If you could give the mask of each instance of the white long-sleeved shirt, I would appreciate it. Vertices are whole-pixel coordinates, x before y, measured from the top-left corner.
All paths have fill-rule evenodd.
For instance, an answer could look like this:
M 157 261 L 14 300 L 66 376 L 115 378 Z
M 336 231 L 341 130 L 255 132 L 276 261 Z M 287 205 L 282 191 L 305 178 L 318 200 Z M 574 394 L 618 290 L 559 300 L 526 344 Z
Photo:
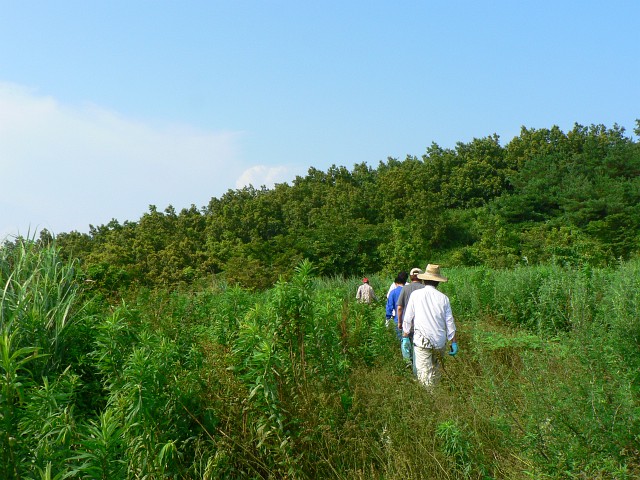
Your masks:
M 439 349 L 444 349 L 448 340 L 452 340 L 455 336 L 456 328 L 451 309 L 449 298 L 432 286 L 428 285 L 421 289 L 412 292 L 403 316 L 403 333 L 409 334 L 413 326 L 413 343 L 420 347 L 427 347 Z

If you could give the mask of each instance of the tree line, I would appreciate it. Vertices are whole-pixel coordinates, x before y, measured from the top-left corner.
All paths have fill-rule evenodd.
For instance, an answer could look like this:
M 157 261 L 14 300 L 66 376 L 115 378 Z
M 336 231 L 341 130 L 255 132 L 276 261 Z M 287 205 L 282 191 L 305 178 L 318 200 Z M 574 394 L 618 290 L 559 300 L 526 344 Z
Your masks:
M 78 258 L 87 280 L 107 289 L 167 285 L 190 284 L 216 277 L 251 288 L 267 288 L 282 276 L 287 278 L 302 259 L 311 260 L 322 276 L 346 276 L 397 271 L 429 261 L 462 266 L 482 265 L 495 268 L 547 263 L 601 266 L 636 256 L 640 248 L 640 145 L 621 126 L 576 125 L 566 133 L 556 126 L 542 129 L 525 128 L 504 147 L 496 134 L 444 149 L 434 142 L 423 155 L 382 161 L 374 168 L 363 162 L 349 168 L 333 165 L 325 172 L 312 167 L 306 175 L 270 188 L 247 187 L 226 192 L 203 207 L 192 206 L 178 211 L 170 205 L 163 212 L 153 205 L 136 221 L 111 221 L 105 225 L 91 226 L 88 234 L 75 231 L 58 234 L 55 239 L 64 256 Z M 39 242 L 50 242 L 53 235 L 43 230 Z M 633 131 L 640 136 L 640 120 Z

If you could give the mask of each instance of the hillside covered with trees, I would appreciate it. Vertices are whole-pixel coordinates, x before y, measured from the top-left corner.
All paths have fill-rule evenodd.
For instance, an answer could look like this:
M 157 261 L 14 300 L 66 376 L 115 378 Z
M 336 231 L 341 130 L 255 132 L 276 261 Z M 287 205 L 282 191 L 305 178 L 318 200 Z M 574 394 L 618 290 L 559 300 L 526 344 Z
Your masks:
M 307 175 L 269 189 L 251 187 L 230 191 L 201 208 L 193 207 L 177 212 L 171 205 L 162 212 L 153 206 L 136 222 L 113 222 L 90 229 L 89 235 L 73 232 L 58 234 L 57 242 L 67 256 L 80 258 L 89 278 L 106 287 L 136 285 L 144 286 L 186 284 L 215 275 L 240 285 L 259 288 L 272 285 L 280 275 L 288 276 L 301 259 L 311 260 L 323 275 L 349 276 L 375 272 L 392 273 L 412 265 L 435 261 L 448 265 L 503 267 L 551 262 L 600 266 L 636 255 L 640 249 L 640 145 L 615 124 L 611 129 L 601 125 L 576 126 L 571 130 L 522 128 L 520 134 L 502 147 L 496 135 L 457 144 L 452 150 L 432 144 L 421 158 L 409 156 L 403 160 L 390 158 L 373 168 L 362 162 L 351 168 L 333 166 L 325 172 L 310 167 Z

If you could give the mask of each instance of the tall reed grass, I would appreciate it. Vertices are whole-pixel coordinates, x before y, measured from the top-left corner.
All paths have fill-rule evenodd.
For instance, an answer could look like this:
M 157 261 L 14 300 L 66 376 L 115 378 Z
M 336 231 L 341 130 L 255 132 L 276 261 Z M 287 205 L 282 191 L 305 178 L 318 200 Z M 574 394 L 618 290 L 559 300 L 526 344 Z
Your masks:
M 76 281 L 76 262 L 62 262 L 54 247 L 42 248 L 31 240 L 21 240 L 0 247 L 0 337 L 1 373 L 0 419 L 4 429 L 0 437 L 1 466 L 0 478 L 19 478 L 24 452 L 32 449 L 38 459 L 37 465 L 44 470 L 47 447 L 42 446 L 41 435 L 45 434 L 59 440 L 61 444 L 68 445 L 73 438 L 69 430 L 73 415 L 70 396 L 77 379 L 68 373 L 67 367 L 75 350 L 73 334 L 74 321 L 78 312 L 75 310 L 79 287 Z M 34 416 L 34 411 L 44 416 L 44 420 Z M 50 383 L 46 380 L 50 376 L 55 379 Z

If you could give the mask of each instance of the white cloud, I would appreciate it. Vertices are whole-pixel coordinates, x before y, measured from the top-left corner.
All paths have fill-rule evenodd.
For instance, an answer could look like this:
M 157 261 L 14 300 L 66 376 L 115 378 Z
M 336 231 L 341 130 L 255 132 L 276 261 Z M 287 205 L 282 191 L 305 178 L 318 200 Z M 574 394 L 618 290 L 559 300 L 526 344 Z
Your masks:
M 284 166 L 273 166 L 257 165 L 247 169 L 240 175 L 236 181 L 236 188 L 239 189 L 251 185 L 258 188 L 264 185 L 268 188 L 272 187 L 277 183 L 282 183 L 293 180 L 291 179 L 295 177 L 294 169 Z
M 206 205 L 211 197 L 218 196 L 230 187 L 243 169 L 238 152 L 240 133 L 203 131 L 187 125 L 155 125 L 128 118 L 95 105 L 66 105 L 49 96 L 40 95 L 21 86 L 0 82 L 0 176 L 2 183 L 0 190 L 0 239 L 9 233 L 46 228 L 55 233 L 74 230 L 87 231 L 89 224 L 100 225 L 112 219 L 137 221 L 151 203 L 163 210 L 168 204 L 180 209 L 194 204 L 199 207 Z

